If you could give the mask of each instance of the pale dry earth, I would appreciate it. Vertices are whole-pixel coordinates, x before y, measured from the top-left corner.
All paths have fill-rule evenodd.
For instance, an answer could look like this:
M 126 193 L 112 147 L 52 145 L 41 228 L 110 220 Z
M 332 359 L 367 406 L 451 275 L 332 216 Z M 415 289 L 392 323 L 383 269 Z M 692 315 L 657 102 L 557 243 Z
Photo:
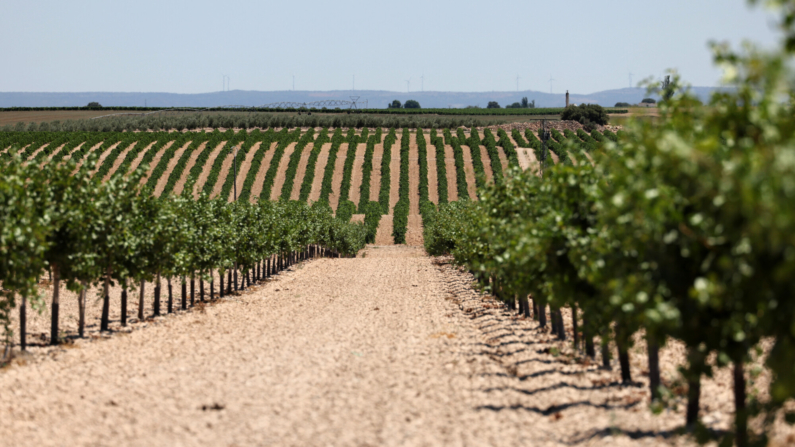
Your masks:
M 436 147 L 430 143 L 430 135 L 428 135 L 426 139 L 428 143 L 426 145 L 429 191 L 429 200 L 435 204 L 439 204 L 438 183 L 438 172 L 436 162 Z
M 455 158 L 453 148 L 449 145 L 445 145 L 445 163 L 448 188 L 448 202 L 458 201 L 458 193 L 456 179 L 456 175 Z
M 329 202 L 333 210 L 336 210 L 339 204 L 341 189 L 341 185 L 344 174 L 344 165 L 348 150 L 351 150 L 349 143 L 345 142 L 339 146 L 334 166 L 334 170 L 332 178 L 332 190 L 329 198 Z
M 400 150 L 402 142 L 402 133 L 399 133 L 395 142 L 394 142 L 390 151 L 390 194 L 389 205 L 390 215 L 399 199 L 399 189 L 400 167 Z
M 236 181 L 237 181 L 237 194 L 239 195 L 245 182 L 246 177 L 250 169 L 252 160 L 263 142 L 257 142 L 249 148 L 244 160 L 242 160 L 238 153 L 238 161 Z M 235 189 L 233 188 L 228 195 L 228 201 L 233 201 L 235 197 Z M 234 175 L 231 171 L 228 175 Z
M 250 196 L 252 200 L 260 198 L 264 184 L 264 180 L 274 155 L 275 149 L 279 143 L 273 142 L 270 147 L 266 151 L 262 160 L 259 171 L 256 175 L 254 183 L 251 189 Z
M 509 166 L 509 162 L 504 150 L 501 146 L 497 146 L 497 149 L 498 157 L 500 161 L 503 171 L 504 172 L 508 170 Z
M 481 159 L 483 165 L 486 178 L 486 183 L 490 183 L 493 182 L 494 172 L 491 161 L 486 148 L 484 145 L 480 145 L 479 148 Z M 474 164 L 473 167 L 474 170 Z
M 179 195 L 183 192 L 185 184 L 188 180 L 190 176 L 190 173 L 197 161 L 199 155 L 206 149 L 207 141 L 200 144 L 191 154 L 180 177 L 176 182 L 173 191 L 174 195 Z
M 151 176 L 153 172 L 154 167 L 156 167 L 165 152 L 173 145 L 174 141 L 169 141 L 155 154 L 153 158 L 149 164 L 149 169 L 141 180 L 142 185 L 146 183 Z M 132 164 L 135 166 L 131 166 L 130 172 L 134 171 L 139 166 L 134 163 Z M 139 164 L 143 161 L 143 154 L 140 154 L 141 158 L 137 160 Z M 151 145 L 147 150 L 147 151 L 152 149 Z M 95 148 L 90 149 L 93 151 Z
M 467 190 L 470 198 L 477 198 L 476 191 L 477 186 L 475 180 L 475 176 L 470 147 L 466 145 L 460 145 L 463 155 L 465 175 L 467 186 Z M 484 169 L 488 178 L 490 170 L 485 170 L 485 161 L 484 163 Z
M 115 174 L 119 167 L 123 162 L 127 156 L 129 152 L 137 146 L 139 142 L 135 141 L 129 145 L 122 151 L 116 159 L 106 175 L 103 178 L 104 181 L 106 181 L 114 174 Z
M 305 177 L 309 158 L 314 148 L 314 142 L 310 142 L 304 149 L 301 155 L 294 180 L 294 183 L 291 192 L 290 200 L 297 200 L 300 198 L 301 186 Z
M 219 172 L 218 176 L 209 197 L 215 198 L 220 195 L 227 177 L 233 169 L 235 158 L 234 156 L 235 152 L 239 150 L 243 143 L 239 143 L 235 146 L 227 147 L 228 150 L 218 154 L 217 156 L 224 157 Z M 204 169 L 210 171 L 216 159 L 214 157 L 212 160 L 208 160 L 208 163 Z
M 171 173 L 190 145 L 191 141 L 187 142 L 181 147 L 177 149 L 171 159 L 168 161 L 166 169 L 161 175 L 161 177 L 159 178 L 154 191 L 154 195 L 159 196 L 161 195 L 167 184 Z
M 277 200 L 280 198 L 286 179 L 286 172 L 291 158 L 297 146 L 297 142 L 292 142 L 286 147 L 279 164 L 271 191 L 270 200 Z
M 315 175 L 313 179 L 312 187 L 308 198 L 309 202 L 314 202 L 319 199 L 322 186 L 322 182 L 329 155 L 330 150 L 332 143 L 324 143 L 322 146 L 316 162 L 315 171 Z
M 116 445 L 455 446 L 562 446 L 695 445 L 691 440 L 672 433 L 684 420 L 682 406 L 655 416 L 647 409 L 648 393 L 642 374 L 638 386 L 620 386 L 617 365 L 610 372 L 580 359 L 569 343 L 555 340 L 532 319 L 517 318 L 505 306 L 471 289 L 472 276 L 410 247 L 368 246 L 357 258 L 310 260 L 238 295 L 184 312 L 148 320 L 107 338 L 91 338 L 53 348 L 37 348 L 0 372 L 0 437 L 6 446 Z M 704 382 L 702 410 L 705 423 L 720 431 L 731 413 L 722 371 Z M 675 374 L 677 346 L 662 349 L 663 378 Z M 777 446 L 795 440 L 791 431 L 777 426 Z M 643 369 L 643 354 L 633 348 L 631 360 L 636 371 Z
M 373 166 L 371 176 L 371 186 L 369 200 L 372 201 L 378 201 L 380 193 L 381 177 L 381 163 L 383 158 L 384 148 L 383 137 L 382 140 L 374 145 L 373 162 Z
M 364 161 L 364 155 L 366 150 L 367 144 L 363 143 L 356 144 L 353 167 L 351 175 L 351 180 L 349 194 L 349 200 L 358 206 L 361 195 L 360 189 L 363 181 L 363 173 L 362 173 Z

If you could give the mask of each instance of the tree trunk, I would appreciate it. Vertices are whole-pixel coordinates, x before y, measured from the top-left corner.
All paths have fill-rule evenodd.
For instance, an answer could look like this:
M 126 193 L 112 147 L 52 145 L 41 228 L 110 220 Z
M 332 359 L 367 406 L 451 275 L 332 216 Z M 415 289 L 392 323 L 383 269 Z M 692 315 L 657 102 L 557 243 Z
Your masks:
M 214 278 L 213 269 L 210 269 L 210 299 L 212 302 L 215 298 L 214 291 Z
M 21 298 L 19 320 L 20 318 L 20 349 L 25 352 L 26 349 L 26 311 L 27 301 L 26 296 L 22 295 Z
M 610 362 L 611 358 L 609 346 L 609 341 L 602 339 L 601 349 L 603 369 L 610 370 L 612 369 Z
M 53 264 L 53 285 L 54 289 L 53 294 L 53 298 L 51 306 L 51 337 L 50 344 L 55 345 L 59 344 L 58 333 L 59 329 L 58 325 L 59 316 L 60 278 L 58 264 Z
M 224 276 L 223 272 L 219 272 L 219 286 L 220 284 L 219 291 L 219 297 L 223 299 L 225 291 L 224 288 Z
M 190 306 L 194 308 L 195 302 L 195 275 L 191 274 L 190 289 Z
M 153 312 L 154 316 L 160 316 L 161 312 L 160 311 L 161 299 L 160 301 L 161 291 L 161 280 L 160 273 L 157 273 L 156 282 L 154 293 L 154 299 Z
M 659 388 L 661 383 L 660 377 L 659 354 L 659 345 L 652 335 L 647 333 L 647 346 L 649 371 L 650 393 L 651 399 L 652 401 L 659 400 L 661 396 Z
M 167 305 L 168 309 L 167 310 L 169 314 L 174 312 L 173 311 L 173 293 L 171 277 L 170 276 L 167 278 L 168 296 L 168 301 Z
M 748 416 L 746 408 L 746 386 L 744 374 L 743 361 L 735 361 L 733 367 L 733 387 L 735 402 L 735 442 L 738 447 L 748 447 L 748 429 L 747 425 Z
M 539 320 L 539 308 L 537 300 L 533 299 L 533 319 L 537 321 Z
M 550 316 L 551 328 L 551 332 L 554 336 L 558 334 L 558 328 L 557 313 L 556 309 L 551 306 L 550 307 Z
M 688 389 L 688 399 L 686 411 L 686 426 L 691 427 L 697 422 L 700 403 L 700 383 L 703 361 L 703 355 L 695 348 L 690 348 L 688 353 L 689 363 L 689 369 L 687 373 Z
M 109 265 L 106 270 L 105 280 L 104 284 L 103 293 L 103 305 L 101 321 L 100 330 L 103 331 L 109 331 L 109 309 L 110 305 L 109 290 L 112 270 Z
M 200 276 L 199 279 L 200 300 L 200 301 L 205 303 L 205 294 L 204 281 L 203 276 Z
M 557 328 L 558 330 L 558 338 L 561 340 L 566 340 L 566 334 L 565 327 L 562 315 L 562 308 L 558 308 L 556 313 L 558 322 Z
M 186 310 L 187 306 L 187 284 L 186 277 L 183 275 L 181 278 L 181 308 L 182 310 Z
M 139 292 L 139 296 L 138 317 L 140 323 L 144 320 L 144 304 L 145 284 L 145 280 L 142 279 Z
M 538 310 L 539 324 L 541 328 L 545 328 L 547 323 L 546 312 L 546 305 L 541 303 L 537 303 Z
M 78 296 L 78 306 L 79 310 L 78 319 L 78 336 L 83 339 L 84 335 L 85 321 L 86 291 L 87 286 L 86 281 L 81 281 L 81 286 L 82 288 Z M 103 315 L 104 313 L 104 303 L 103 305 Z
M 595 358 L 595 349 L 592 332 L 592 328 L 591 328 L 588 320 L 584 316 L 583 321 L 583 337 L 585 340 L 585 349 L 586 355 L 593 359 Z
M 123 286 L 121 297 L 121 326 L 126 328 L 127 324 L 127 309 L 128 305 L 127 282 L 127 278 L 125 278 L 122 283 L 122 288 Z
M 521 299 L 523 310 L 523 314 L 525 318 L 529 318 L 530 316 L 530 305 L 528 297 L 528 295 L 524 294 Z
M 573 339 L 573 343 L 575 348 L 575 351 L 580 352 L 580 341 L 579 332 L 578 315 L 577 308 L 576 304 L 572 304 L 571 308 L 572 310 Z
M 234 285 L 234 291 L 237 292 L 238 292 L 238 279 L 237 264 L 235 264 L 234 269 L 233 275 Z
M 630 365 L 629 354 L 626 341 L 622 339 L 617 338 L 616 342 L 617 346 L 619 361 L 621 369 L 622 384 L 628 384 L 632 383 Z

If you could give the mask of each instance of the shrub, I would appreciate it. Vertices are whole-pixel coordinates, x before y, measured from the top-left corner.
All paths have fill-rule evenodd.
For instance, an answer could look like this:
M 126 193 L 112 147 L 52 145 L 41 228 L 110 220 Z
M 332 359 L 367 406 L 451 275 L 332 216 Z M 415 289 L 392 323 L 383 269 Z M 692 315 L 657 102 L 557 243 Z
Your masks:
M 645 98 L 643 99 L 642 99 L 641 103 L 646 104 L 656 104 L 656 100 L 652 98 Z
M 407 100 L 404 105 L 403 107 L 406 109 L 420 109 L 421 107 L 418 101 L 414 100 Z
M 629 107 L 632 105 L 626 102 L 617 102 L 614 107 L 618 108 L 621 107 Z
M 490 101 L 487 106 L 488 109 L 493 109 L 495 108 L 498 109 L 502 107 L 495 101 Z
M 561 114 L 561 120 L 570 120 L 579 122 L 585 126 L 586 126 L 590 123 L 602 125 L 606 125 L 610 119 L 605 111 L 601 106 L 594 104 L 583 104 L 578 106 L 572 106 L 565 109 Z

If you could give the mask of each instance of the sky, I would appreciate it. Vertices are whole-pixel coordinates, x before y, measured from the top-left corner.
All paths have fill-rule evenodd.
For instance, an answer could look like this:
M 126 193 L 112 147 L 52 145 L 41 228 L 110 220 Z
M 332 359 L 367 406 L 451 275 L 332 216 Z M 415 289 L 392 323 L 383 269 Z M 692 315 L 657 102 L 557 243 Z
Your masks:
M 668 68 L 676 70 L 693 86 L 718 86 L 721 72 L 713 65 L 708 41 L 728 41 L 736 46 L 745 39 L 769 47 L 778 41 L 774 17 L 759 8 L 750 8 L 744 0 L 545 0 L 405 0 L 269 1 L 69 0 L 0 0 L 0 92 L 147 92 L 202 93 L 224 90 L 224 75 L 228 76 L 228 88 L 235 90 L 291 90 L 300 90 L 481 91 L 516 91 L 527 90 L 586 93 L 629 87 L 632 72 L 632 87 L 646 77 L 662 78 Z

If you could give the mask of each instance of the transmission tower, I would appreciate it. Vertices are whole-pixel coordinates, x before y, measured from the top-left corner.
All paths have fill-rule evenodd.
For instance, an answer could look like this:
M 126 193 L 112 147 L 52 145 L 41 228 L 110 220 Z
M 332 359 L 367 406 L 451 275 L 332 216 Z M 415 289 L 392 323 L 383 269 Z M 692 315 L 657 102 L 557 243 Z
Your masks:
M 350 96 L 351 102 L 350 108 L 353 109 L 357 109 L 357 100 L 359 100 L 360 96 Z

